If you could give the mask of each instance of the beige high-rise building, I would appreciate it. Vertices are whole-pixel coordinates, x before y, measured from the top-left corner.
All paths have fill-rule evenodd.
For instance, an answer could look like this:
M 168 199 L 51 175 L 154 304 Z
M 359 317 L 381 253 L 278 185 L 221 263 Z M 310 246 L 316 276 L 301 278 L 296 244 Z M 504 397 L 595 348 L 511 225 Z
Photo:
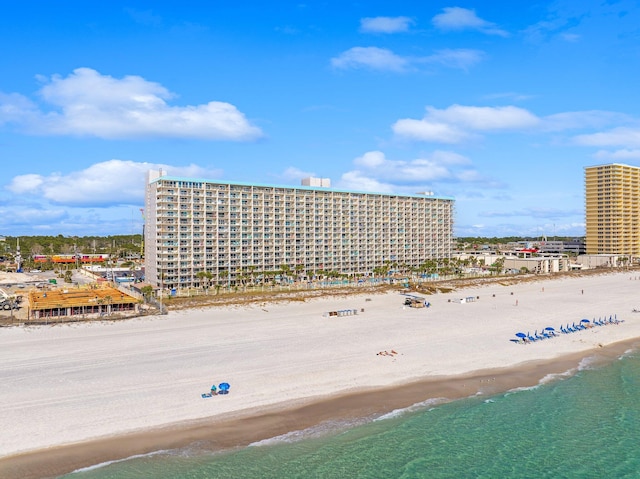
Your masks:
M 586 222 L 586 254 L 614 254 L 635 256 L 640 255 L 640 168 L 622 164 L 608 164 L 589 167 L 585 167 L 585 200 Z
M 236 284 L 249 274 L 257 276 L 285 268 L 311 276 L 321 270 L 358 275 L 371 274 L 375 268 L 387 265 L 402 268 L 416 267 L 429 259 L 450 258 L 453 238 L 453 198 L 435 196 L 430 193 L 406 195 L 368 193 L 331 189 L 329 179 L 306 179 L 300 187 L 255 184 L 166 176 L 160 171 L 150 171 L 146 188 L 145 213 L 145 276 L 148 283 L 165 288 L 201 287 L 206 283 L 202 273 L 211 273 L 210 285 Z

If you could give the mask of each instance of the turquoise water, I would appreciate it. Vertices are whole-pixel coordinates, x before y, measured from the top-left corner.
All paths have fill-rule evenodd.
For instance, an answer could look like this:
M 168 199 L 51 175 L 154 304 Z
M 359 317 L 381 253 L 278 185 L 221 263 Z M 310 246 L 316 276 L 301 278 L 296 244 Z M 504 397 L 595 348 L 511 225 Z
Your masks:
M 579 478 L 640 478 L 640 353 L 633 352 L 606 366 L 582 369 L 577 374 L 548 382 L 535 388 L 519 390 L 491 397 L 477 396 L 453 402 L 390 415 L 386 418 L 347 428 L 335 428 L 330 432 L 310 431 L 304 434 L 269 441 L 236 451 L 212 454 L 177 451 L 136 458 L 68 475 L 64 479 L 107 479 L 320 478 Z

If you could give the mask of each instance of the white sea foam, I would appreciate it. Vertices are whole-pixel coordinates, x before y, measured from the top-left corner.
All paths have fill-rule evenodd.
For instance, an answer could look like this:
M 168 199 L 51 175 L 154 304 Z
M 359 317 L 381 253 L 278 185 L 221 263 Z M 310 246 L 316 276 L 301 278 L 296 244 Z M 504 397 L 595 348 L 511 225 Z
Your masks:
M 158 450 L 150 453 L 134 455 L 124 458 L 110 461 L 106 461 L 101 463 L 74 470 L 72 473 L 81 473 L 90 471 L 102 468 L 114 464 L 128 461 L 134 459 L 146 457 L 150 457 L 162 454 L 167 454 L 170 452 L 167 450 Z
M 578 371 L 591 370 L 595 369 L 597 367 L 598 363 L 598 358 L 595 356 L 587 356 L 581 360 L 577 368 Z
M 373 420 L 378 421 L 383 420 L 392 419 L 406 414 L 431 408 L 437 405 L 442 404 L 450 401 L 446 398 L 430 398 L 430 399 L 411 405 L 405 408 L 399 408 L 384 414 Z
M 618 359 L 620 360 L 631 357 L 635 357 L 638 353 L 638 349 L 632 348 L 633 349 L 628 349 L 621 354 Z
M 528 386 L 518 387 L 508 390 L 504 395 L 505 397 L 516 393 L 529 391 L 533 391 L 541 387 L 542 384 L 540 382 L 537 384 L 532 386 Z
M 324 437 L 330 434 L 361 425 L 371 421 L 371 418 L 363 418 L 346 421 L 327 421 L 312 427 L 300 430 L 291 431 L 284 434 L 265 439 L 251 443 L 247 446 L 252 447 L 268 446 L 283 443 L 291 443 L 298 442 L 305 439 Z
M 579 367 L 577 368 L 572 368 L 560 373 L 554 373 L 548 374 L 541 378 L 538 385 L 543 385 L 558 381 L 573 376 L 577 371 L 581 370 Z

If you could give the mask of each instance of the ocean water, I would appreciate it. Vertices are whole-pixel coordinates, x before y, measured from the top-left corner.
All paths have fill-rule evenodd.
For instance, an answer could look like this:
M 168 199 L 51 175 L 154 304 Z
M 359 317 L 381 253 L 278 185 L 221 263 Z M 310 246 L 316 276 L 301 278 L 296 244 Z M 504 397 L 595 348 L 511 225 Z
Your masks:
M 424 404 L 355 425 L 326 424 L 313 430 L 296 432 L 233 451 L 204 453 L 192 449 L 165 451 L 90 468 L 64 476 L 65 479 L 152 479 L 349 478 L 425 478 L 640 478 L 640 352 L 629 351 L 613 363 L 597 366 L 585 361 L 576 373 L 548 378 L 537 387 L 516 390 L 490 397 L 480 395 L 444 404 Z

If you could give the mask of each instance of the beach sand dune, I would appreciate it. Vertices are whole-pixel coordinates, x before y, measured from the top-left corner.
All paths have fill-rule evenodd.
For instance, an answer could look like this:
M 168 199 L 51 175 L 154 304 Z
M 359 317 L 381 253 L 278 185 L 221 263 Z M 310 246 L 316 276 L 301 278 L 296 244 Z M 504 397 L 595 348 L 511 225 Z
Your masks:
M 226 442 L 259 440 L 283 429 L 307 425 L 340 414 L 340 405 L 351 403 L 350 414 L 381 412 L 410 401 L 440 396 L 454 398 L 484 388 L 489 392 L 515 384 L 526 382 L 541 372 L 564 368 L 595 350 L 640 337 L 640 315 L 631 312 L 640 305 L 637 295 L 639 283 L 629 272 L 500 286 L 495 284 L 429 296 L 430 308 L 405 308 L 404 297 L 397 292 L 264 305 L 177 311 L 164 316 L 121 321 L 0 329 L 0 425 L 0 469 L 18 471 L 25 477 L 38 477 L 45 461 L 50 465 L 58 461 L 57 473 L 108 458 L 179 445 L 206 436 L 197 428 L 226 428 L 244 431 L 234 420 L 253 417 L 255 421 L 242 439 L 226 434 Z M 526 345 L 511 343 L 517 331 L 528 332 L 615 315 L 624 323 L 598 327 Z M 226 381 L 232 385 L 229 395 L 202 398 L 212 384 Z M 491 386 L 492 372 L 499 371 L 509 381 Z M 329 316 L 325 313 L 349 308 L 359 313 L 347 316 Z M 73 462 L 57 447 L 67 445 L 80 459 Z M 95 440 L 103 440 L 100 454 L 86 445 Z M 137 441 L 112 441 L 134 433 Z M 472 297 L 474 302 L 458 303 L 458 299 Z

